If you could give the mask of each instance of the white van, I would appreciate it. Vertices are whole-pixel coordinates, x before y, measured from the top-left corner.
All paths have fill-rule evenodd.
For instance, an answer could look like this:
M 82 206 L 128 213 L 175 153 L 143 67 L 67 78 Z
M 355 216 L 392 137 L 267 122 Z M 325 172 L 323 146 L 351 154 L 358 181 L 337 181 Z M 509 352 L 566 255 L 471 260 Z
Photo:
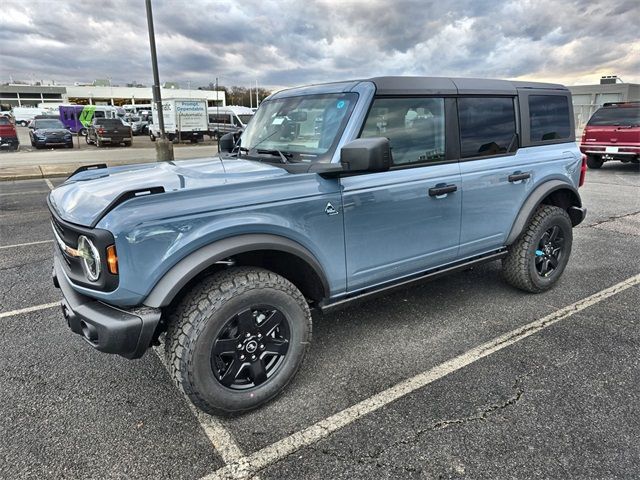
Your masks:
M 209 134 L 211 138 L 218 138 L 227 133 L 234 132 L 240 129 L 244 129 L 254 114 L 254 111 L 250 108 L 242 106 L 226 106 L 224 107 L 210 107 L 207 109 L 209 120 Z
M 47 110 L 39 108 L 33 107 L 14 107 L 12 110 L 16 125 L 27 126 L 34 117 L 38 115 L 43 115 L 48 113 Z

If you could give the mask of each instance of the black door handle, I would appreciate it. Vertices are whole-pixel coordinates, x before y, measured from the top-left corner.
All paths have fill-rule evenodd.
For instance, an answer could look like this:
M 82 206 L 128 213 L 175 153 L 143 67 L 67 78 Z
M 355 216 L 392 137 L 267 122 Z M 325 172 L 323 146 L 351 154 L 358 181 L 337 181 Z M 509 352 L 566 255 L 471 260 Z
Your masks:
M 428 192 L 429 196 L 438 196 L 454 192 L 457 190 L 457 186 L 452 184 L 450 185 L 438 186 L 431 188 L 429 188 Z
M 528 179 L 532 176 L 531 175 L 530 173 L 515 173 L 508 176 L 508 181 L 510 182 L 514 182 Z

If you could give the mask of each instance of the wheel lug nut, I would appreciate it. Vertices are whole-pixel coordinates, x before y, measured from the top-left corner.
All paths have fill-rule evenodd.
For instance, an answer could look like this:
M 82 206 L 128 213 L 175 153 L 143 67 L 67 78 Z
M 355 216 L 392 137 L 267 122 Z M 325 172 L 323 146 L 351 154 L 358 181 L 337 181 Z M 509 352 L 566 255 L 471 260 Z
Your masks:
M 264 350 L 265 348 L 264 344 L 261 344 L 260 347 L 261 350 Z
M 245 356 L 244 355 L 240 355 L 240 360 L 244 360 L 245 358 Z
M 237 346 L 237 349 L 240 350 L 242 349 L 242 345 L 240 342 Z
M 245 338 L 249 338 L 251 335 L 248 331 L 245 336 L 247 337 Z
M 254 355 L 252 355 L 251 358 L 251 360 L 256 360 L 256 356 Z
M 259 339 L 262 338 L 262 335 L 259 333 L 257 336 Z

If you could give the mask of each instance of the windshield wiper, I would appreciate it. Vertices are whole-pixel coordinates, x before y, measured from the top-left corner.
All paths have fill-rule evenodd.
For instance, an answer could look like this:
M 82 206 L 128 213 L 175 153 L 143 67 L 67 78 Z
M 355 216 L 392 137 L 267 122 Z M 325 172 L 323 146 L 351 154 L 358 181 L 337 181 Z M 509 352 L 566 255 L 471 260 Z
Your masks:
M 286 164 L 292 163 L 286 158 L 288 157 L 290 158 L 294 156 L 292 154 L 287 152 L 285 153 L 279 150 L 275 149 L 269 149 L 271 150 L 264 149 L 266 150 L 256 150 L 258 154 L 266 154 L 277 155 L 281 158 L 281 163 Z

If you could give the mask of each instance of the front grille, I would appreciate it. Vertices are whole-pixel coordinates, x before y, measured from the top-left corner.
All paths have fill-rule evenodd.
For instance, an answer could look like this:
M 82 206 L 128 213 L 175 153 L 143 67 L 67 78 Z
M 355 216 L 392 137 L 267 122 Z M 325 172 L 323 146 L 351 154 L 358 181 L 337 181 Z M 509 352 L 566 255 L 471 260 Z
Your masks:
M 61 220 L 49 202 L 49 209 L 51 213 L 51 223 L 53 231 L 57 234 L 61 242 L 72 249 L 76 249 L 78 245 L 78 238 L 83 235 L 90 239 L 98 249 L 100 253 L 102 266 L 102 273 L 97 281 L 92 282 L 87 279 L 83 270 L 80 258 L 66 254 L 64 251 L 64 246 L 59 245 L 57 239 L 55 239 L 56 247 L 58 250 L 60 258 L 64 259 L 62 265 L 68 277 L 74 284 L 100 291 L 112 291 L 117 288 L 119 281 L 119 276 L 108 273 L 106 262 L 106 248 L 115 243 L 113 235 L 106 230 L 84 227 Z

